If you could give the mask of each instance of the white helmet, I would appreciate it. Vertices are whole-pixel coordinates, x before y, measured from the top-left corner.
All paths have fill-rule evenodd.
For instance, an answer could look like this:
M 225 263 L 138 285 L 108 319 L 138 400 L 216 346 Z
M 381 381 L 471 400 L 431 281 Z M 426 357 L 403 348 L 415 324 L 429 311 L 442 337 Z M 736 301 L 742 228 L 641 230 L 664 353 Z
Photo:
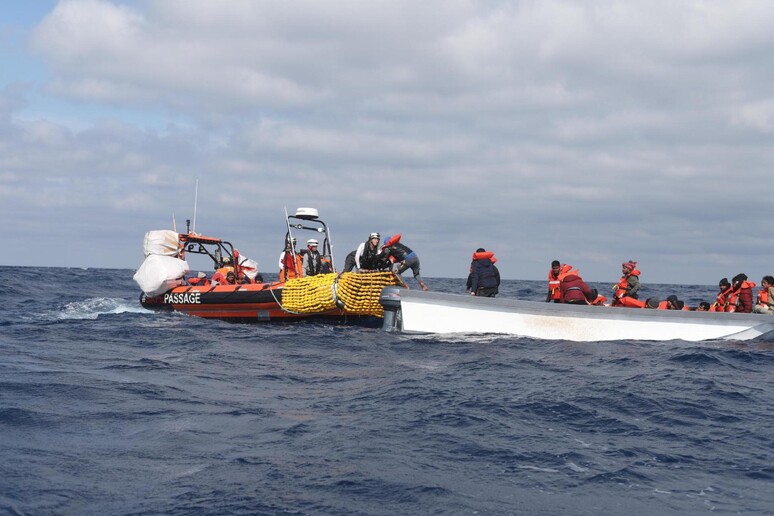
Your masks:
M 314 239 L 309 239 L 307 242 L 307 246 L 317 246 L 319 245 L 318 240 Z
M 369 240 L 375 238 L 380 239 L 380 234 L 378 233 L 370 233 L 369 238 Z

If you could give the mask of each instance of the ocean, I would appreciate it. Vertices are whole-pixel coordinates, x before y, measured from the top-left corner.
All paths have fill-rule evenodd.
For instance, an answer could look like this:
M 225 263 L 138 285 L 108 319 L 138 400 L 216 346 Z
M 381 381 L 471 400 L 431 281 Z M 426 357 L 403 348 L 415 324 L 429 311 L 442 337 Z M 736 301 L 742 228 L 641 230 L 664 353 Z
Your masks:
M 37 515 L 244 514 L 583 514 L 774 514 L 774 343 L 763 341 L 690 343 L 629 341 L 580 343 L 488 335 L 409 336 L 351 325 L 305 322 L 286 324 L 238 324 L 143 310 L 131 270 L 0 267 L 0 495 L 0 513 Z M 643 296 L 676 294 L 690 305 L 714 298 L 713 286 L 645 285 Z M 503 281 L 501 297 L 542 300 L 547 286 L 542 281 Z M 465 279 L 427 278 L 431 290 L 463 292 Z

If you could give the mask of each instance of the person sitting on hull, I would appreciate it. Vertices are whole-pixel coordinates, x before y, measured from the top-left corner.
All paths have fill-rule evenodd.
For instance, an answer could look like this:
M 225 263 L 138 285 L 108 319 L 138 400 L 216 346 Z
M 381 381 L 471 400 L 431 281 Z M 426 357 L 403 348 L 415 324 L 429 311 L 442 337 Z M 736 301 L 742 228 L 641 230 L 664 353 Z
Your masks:
M 499 271 L 494 264 L 497 261 L 492 252 L 488 252 L 483 248 L 478 248 L 473 255 L 468 278 L 467 287 L 471 295 L 481 297 L 494 297 L 499 293 L 500 277 Z
M 389 268 L 387 263 L 379 253 L 380 233 L 369 233 L 368 239 L 359 245 L 355 254 L 355 265 L 358 271 L 369 270 L 383 270 Z
M 411 249 L 404 244 L 400 242 L 401 234 L 396 234 L 398 235 L 385 237 L 380 255 L 379 261 L 386 260 L 390 262 L 399 264 L 394 274 L 400 275 L 411 267 L 415 279 L 423 291 L 429 290 L 426 284 L 420 276 L 420 263 L 417 254 Z
M 731 290 L 731 284 L 726 277 L 720 279 L 718 285 L 719 291 L 715 300 L 710 307 L 709 311 L 716 312 L 725 312 L 728 304 L 728 296 Z
M 323 267 L 322 258 L 318 250 L 319 242 L 315 239 L 309 239 L 307 242 L 307 250 L 304 254 L 302 260 L 302 270 L 304 276 L 315 276 L 322 273 Z
M 709 302 L 703 301 L 705 302 L 700 302 L 695 311 L 710 311 L 711 306 Z
M 551 264 L 551 268 L 548 274 L 548 294 L 546 298 L 546 302 L 553 302 L 558 303 L 562 302 L 561 299 L 560 285 L 563 278 L 570 274 L 578 274 L 578 270 L 574 270 L 572 266 L 567 264 L 561 264 L 558 260 L 554 260 Z
M 756 285 L 754 282 L 748 281 L 748 277 L 744 273 L 740 273 L 732 278 L 731 289 L 728 295 L 726 310 L 727 312 L 752 313 L 753 303 L 753 295 L 752 290 Z
M 594 302 L 598 296 L 598 293 L 584 282 L 581 277 L 576 274 L 568 274 L 563 276 L 559 286 L 560 300 L 561 303 L 586 305 Z
M 611 306 L 633 306 L 640 307 L 645 306 L 641 303 L 630 303 L 629 300 L 638 300 L 638 292 L 640 289 L 640 284 L 639 280 L 640 272 L 636 267 L 638 262 L 630 261 L 622 263 L 622 276 L 618 283 L 612 286 L 612 290 L 616 293 Z
M 774 314 L 774 277 L 767 275 L 762 278 L 761 284 L 761 288 L 758 294 L 757 302 L 754 308 L 754 313 L 769 314 Z

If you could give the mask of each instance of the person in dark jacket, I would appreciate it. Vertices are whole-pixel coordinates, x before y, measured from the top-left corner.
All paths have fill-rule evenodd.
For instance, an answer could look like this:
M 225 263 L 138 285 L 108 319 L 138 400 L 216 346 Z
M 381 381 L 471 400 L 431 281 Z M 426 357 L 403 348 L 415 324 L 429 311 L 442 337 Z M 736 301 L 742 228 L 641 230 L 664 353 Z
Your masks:
M 730 294 L 729 298 L 736 298 L 736 307 L 735 311 L 738 313 L 752 313 L 753 305 L 753 293 L 752 289 L 755 285 L 755 283 L 747 281 L 748 277 L 743 273 L 741 273 L 732 278 L 731 294 Z
M 485 248 L 478 248 L 471 263 L 470 272 L 468 279 L 468 287 L 471 295 L 482 297 L 495 297 L 499 291 L 500 277 L 499 271 L 494 264 L 495 259 L 491 253 L 486 253 Z M 480 253 L 485 253 L 490 256 L 480 256 Z
M 426 284 L 420 276 L 420 264 L 418 256 L 414 251 L 404 244 L 400 242 L 400 235 L 396 235 L 395 237 L 389 236 L 384 239 L 383 243 L 384 245 L 378 258 L 379 262 L 389 261 L 398 264 L 398 268 L 395 270 L 395 274 L 400 275 L 410 268 L 412 270 L 414 277 L 424 292 L 429 290 Z
M 560 298 L 562 303 L 575 304 L 589 304 L 596 299 L 597 293 L 593 290 L 576 274 L 569 274 L 562 279 L 560 286 Z

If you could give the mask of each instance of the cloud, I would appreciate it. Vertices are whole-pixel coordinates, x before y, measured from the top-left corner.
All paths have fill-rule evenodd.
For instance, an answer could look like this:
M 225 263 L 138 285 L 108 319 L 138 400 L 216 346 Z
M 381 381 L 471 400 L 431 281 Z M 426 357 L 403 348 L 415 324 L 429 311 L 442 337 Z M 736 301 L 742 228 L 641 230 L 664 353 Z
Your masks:
M 65 257 L 75 265 L 135 266 L 142 232 L 191 215 L 194 180 L 201 180 L 197 227 L 238 242 L 249 256 L 271 265 L 283 237 L 282 208 L 312 205 L 332 224 L 337 252 L 352 248 L 371 231 L 400 232 L 419 253 L 428 276 L 464 276 L 472 248 L 494 248 L 505 277 L 542 279 L 552 258 L 574 263 L 591 279 L 616 278 L 621 260 L 637 259 L 652 280 L 714 283 L 730 264 L 763 274 L 771 249 L 764 200 L 771 183 L 774 72 L 768 64 L 774 45 L 774 6 L 758 2 L 485 1 L 381 2 L 144 1 L 66 0 L 56 5 L 29 34 L 30 50 L 46 63 L 49 77 L 41 83 L 12 82 L 0 95 L 0 214 L 20 241 L 39 234 L 82 242 L 77 249 L 89 249 L 91 235 L 108 233 L 122 242 L 106 257 L 97 250 Z M 58 221 L 57 236 L 47 234 L 46 218 Z

